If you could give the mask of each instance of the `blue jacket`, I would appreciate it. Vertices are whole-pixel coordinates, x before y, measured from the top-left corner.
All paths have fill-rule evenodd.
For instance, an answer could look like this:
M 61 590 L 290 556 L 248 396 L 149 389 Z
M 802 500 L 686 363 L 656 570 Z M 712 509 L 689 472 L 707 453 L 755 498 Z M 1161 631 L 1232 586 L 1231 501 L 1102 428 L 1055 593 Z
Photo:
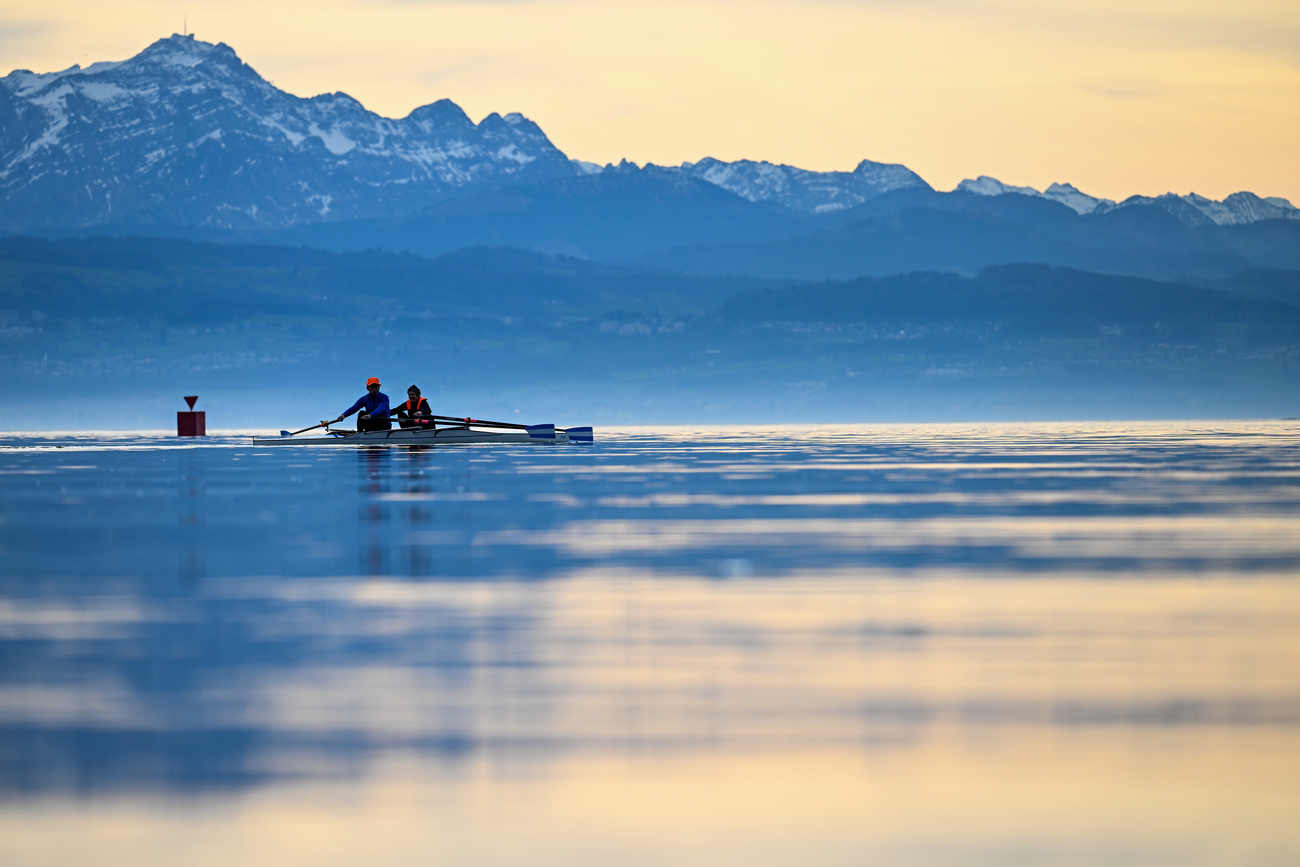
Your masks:
M 341 415 L 346 417 L 362 408 L 374 418 L 389 418 L 389 397 L 381 391 L 372 396 L 368 391 Z

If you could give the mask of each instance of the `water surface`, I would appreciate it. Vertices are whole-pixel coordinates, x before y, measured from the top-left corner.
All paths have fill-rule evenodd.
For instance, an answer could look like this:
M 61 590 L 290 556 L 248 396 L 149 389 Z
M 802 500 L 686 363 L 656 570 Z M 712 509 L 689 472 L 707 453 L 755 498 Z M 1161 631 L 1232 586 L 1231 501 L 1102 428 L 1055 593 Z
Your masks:
M 95 863 L 107 851 L 121 863 L 790 864 L 1296 864 L 1300 855 L 1300 509 L 1300 442 L 1294 422 L 1229 423 L 598 429 L 596 444 L 366 449 L 256 447 L 239 435 L 187 441 L 156 434 L 0 435 L 0 855 L 7 864 Z

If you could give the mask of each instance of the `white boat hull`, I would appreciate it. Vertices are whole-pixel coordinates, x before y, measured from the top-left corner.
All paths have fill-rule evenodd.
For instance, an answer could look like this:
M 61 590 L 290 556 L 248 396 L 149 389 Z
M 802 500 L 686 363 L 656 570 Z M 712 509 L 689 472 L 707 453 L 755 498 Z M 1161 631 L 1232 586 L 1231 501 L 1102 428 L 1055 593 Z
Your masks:
M 386 431 L 344 432 L 307 436 L 253 437 L 255 445 L 313 445 L 358 446 L 473 444 L 477 443 L 560 444 L 574 442 L 593 442 L 591 428 L 556 429 L 548 424 L 522 430 L 485 430 L 462 427 L 448 427 L 432 429 L 396 428 Z

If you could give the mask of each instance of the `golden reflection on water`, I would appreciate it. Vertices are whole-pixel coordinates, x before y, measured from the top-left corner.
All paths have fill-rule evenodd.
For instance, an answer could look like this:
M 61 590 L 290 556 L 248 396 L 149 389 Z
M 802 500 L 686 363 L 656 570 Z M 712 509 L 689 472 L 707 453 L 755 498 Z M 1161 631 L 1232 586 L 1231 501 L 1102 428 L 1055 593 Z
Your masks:
M 47 798 L 0 808 L 0 850 L 7 864 L 91 863 L 170 864 L 803 864 L 1285 864 L 1300 858 L 1300 790 L 1300 597 L 1292 576 L 1065 575 L 1046 581 L 932 571 L 790 575 L 783 579 L 719 581 L 592 571 L 551 583 L 416 584 L 389 580 L 312 582 L 280 587 L 299 604 L 326 598 L 357 614 L 335 620 L 336 631 L 392 636 L 423 631 L 433 616 L 472 626 L 521 610 L 536 615 L 511 642 L 527 647 L 529 666 L 511 665 L 511 650 L 485 630 L 467 649 L 470 668 L 439 672 L 413 661 L 294 671 L 250 671 L 239 715 L 242 724 L 304 735 L 343 728 L 377 745 L 358 776 L 332 783 L 331 756 L 309 750 L 269 757 L 282 779 L 231 798 L 126 796 L 90 803 Z M 489 747 L 442 761 L 413 746 L 420 737 L 453 731 Z M 96 703 L 81 690 L 76 703 L 49 703 L 52 712 L 96 715 Z M 225 590 L 236 595 L 268 591 L 243 584 Z M 292 783 L 295 769 L 312 782 Z
M 1012 729 L 976 742 L 960 731 L 939 730 L 927 742 L 888 752 L 817 750 L 618 759 L 580 755 L 547 772 L 504 774 L 490 762 L 474 762 L 449 775 L 414 754 L 387 756 L 360 785 L 348 787 L 283 785 L 256 790 L 232 805 L 165 804 L 146 798 L 86 806 L 39 804 L 0 815 L 0 830 L 10 864 L 48 863 L 165 865 L 476 864 L 786 865 L 1091 864 L 1119 865 L 1292 864 L 1300 843 L 1294 820 L 1298 746 L 1294 733 L 1209 730 L 1195 734 L 1136 732 L 1120 741 L 1096 732 L 1074 732 L 1045 740 L 1032 730 Z
M 269 684 L 261 706 L 275 728 L 348 724 L 390 735 L 442 730 L 451 716 L 477 739 L 547 742 L 579 750 L 601 745 L 631 750 L 696 749 L 702 744 L 883 743 L 921 739 L 931 727 L 950 724 L 979 730 L 1029 723 L 1045 726 L 1215 725 L 1286 726 L 1300 724 L 1300 594 L 1289 577 L 1110 580 L 955 579 L 941 574 L 911 573 L 905 578 L 815 575 L 758 581 L 666 580 L 632 574 L 583 576 L 549 585 L 474 587 L 373 582 L 357 587 L 352 603 L 387 612 L 374 628 L 388 635 L 425 628 L 425 612 L 456 610 L 460 623 L 484 623 L 508 611 L 529 610 L 539 616 L 515 636 L 531 665 L 511 666 L 511 650 L 485 632 L 467 651 L 475 666 L 444 684 L 419 667 L 307 672 L 292 685 Z

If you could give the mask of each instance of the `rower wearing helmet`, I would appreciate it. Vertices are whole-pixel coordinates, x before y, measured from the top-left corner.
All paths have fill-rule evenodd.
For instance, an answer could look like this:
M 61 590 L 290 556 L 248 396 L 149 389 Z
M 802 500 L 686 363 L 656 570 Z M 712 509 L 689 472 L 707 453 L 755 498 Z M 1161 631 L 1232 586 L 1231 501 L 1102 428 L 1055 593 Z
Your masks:
M 391 430 L 389 398 L 380 391 L 381 384 L 378 378 L 370 377 L 366 384 L 367 392 L 337 418 L 329 422 L 321 421 L 322 426 L 340 421 L 358 410 L 363 410 L 358 416 L 357 425 L 358 431 L 379 430 Z
M 418 386 L 413 384 L 407 388 L 408 400 L 396 407 L 399 424 L 402 428 L 409 428 L 426 427 L 432 424 L 432 414 L 428 401 L 421 396 L 421 392 Z

